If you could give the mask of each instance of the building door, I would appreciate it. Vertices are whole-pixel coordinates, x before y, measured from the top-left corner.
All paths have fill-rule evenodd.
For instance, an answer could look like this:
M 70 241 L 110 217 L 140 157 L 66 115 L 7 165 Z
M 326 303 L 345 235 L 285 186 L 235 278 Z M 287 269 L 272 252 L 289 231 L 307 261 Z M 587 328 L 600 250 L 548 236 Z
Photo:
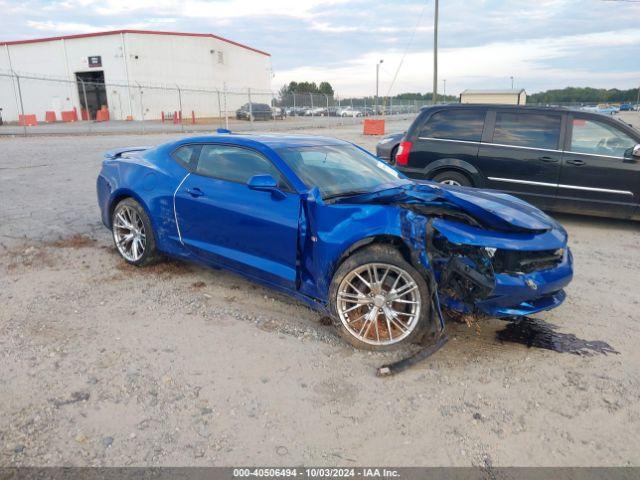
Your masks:
M 96 112 L 104 106 L 108 108 L 106 88 L 104 80 L 104 71 L 91 71 L 89 72 L 77 72 L 76 75 L 79 97 L 82 111 L 88 111 L 88 118 L 83 113 L 82 118 L 92 120 L 96 119 Z

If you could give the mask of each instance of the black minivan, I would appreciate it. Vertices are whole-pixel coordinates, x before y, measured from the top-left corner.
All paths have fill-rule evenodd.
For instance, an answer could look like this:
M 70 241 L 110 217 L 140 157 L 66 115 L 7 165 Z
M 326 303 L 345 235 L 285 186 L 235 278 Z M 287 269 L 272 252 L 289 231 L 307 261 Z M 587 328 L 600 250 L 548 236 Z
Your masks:
M 395 157 L 397 168 L 410 177 L 457 185 L 496 189 L 518 196 L 542 209 L 640 220 L 640 132 L 615 118 L 601 114 L 558 108 L 466 104 L 424 107 L 403 138 Z

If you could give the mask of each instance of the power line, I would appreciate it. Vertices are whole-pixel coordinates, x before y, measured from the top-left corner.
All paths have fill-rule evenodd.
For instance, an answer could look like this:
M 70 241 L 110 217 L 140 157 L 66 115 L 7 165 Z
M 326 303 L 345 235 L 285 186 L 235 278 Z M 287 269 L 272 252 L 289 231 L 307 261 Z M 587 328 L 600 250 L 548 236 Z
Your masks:
M 395 83 L 400 70 L 403 64 L 405 58 L 409 50 L 412 45 L 417 31 L 420 25 L 423 16 L 427 6 L 428 2 L 425 3 L 421 11 L 408 43 L 402 56 L 395 73 L 386 95 L 388 97 Z

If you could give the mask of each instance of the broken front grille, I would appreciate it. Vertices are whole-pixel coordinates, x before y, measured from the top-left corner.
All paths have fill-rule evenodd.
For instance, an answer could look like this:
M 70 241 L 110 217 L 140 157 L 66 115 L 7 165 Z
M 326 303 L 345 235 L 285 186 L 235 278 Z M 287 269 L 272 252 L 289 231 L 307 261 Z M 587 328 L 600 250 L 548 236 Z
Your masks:
M 495 253 L 493 259 L 494 273 L 530 273 L 555 267 L 562 262 L 564 249 L 536 251 L 524 251 L 502 250 L 498 249 Z

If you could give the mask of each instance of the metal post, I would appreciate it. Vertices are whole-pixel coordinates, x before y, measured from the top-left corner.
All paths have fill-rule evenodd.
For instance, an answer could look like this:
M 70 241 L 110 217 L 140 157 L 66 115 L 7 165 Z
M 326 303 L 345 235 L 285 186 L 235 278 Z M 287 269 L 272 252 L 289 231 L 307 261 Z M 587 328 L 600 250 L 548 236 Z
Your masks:
M 252 89 L 248 88 L 248 92 L 249 108 L 249 118 L 251 125 L 253 125 L 254 117 L 253 119 L 252 107 L 251 90 Z
M 184 126 L 182 120 L 182 107 L 183 109 L 182 103 L 181 90 L 178 84 L 176 84 L 179 100 L 179 110 L 178 114 L 180 119 L 181 131 L 184 132 Z
M 438 65 L 437 59 L 438 37 L 438 17 L 439 1 L 435 0 L 434 23 L 434 51 L 433 58 L 434 62 L 433 83 L 433 93 L 432 98 L 434 106 L 437 102 L 437 83 L 438 75 L 437 71 Z
M 327 112 L 326 114 L 328 118 L 329 116 L 329 98 L 327 94 L 324 94 L 326 100 Z
M 88 103 L 86 94 L 86 90 L 84 81 L 80 78 L 77 79 L 81 82 L 81 83 L 83 94 L 84 104 L 84 108 L 87 113 L 87 121 L 90 121 L 90 113 L 88 107 Z M 81 112 L 81 118 L 82 116 L 82 110 Z
M 383 61 L 382 58 L 376 65 L 376 85 L 375 104 L 375 108 L 374 115 L 378 115 L 379 95 L 379 68 L 381 63 L 382 65 Z
M 143 93 L 141 85 L 137 82 L 135 83 L 138 85 L 140 100 L 141 121 L 142 134 L 146 133 L 145 132 L 144 119 L 144 115 L 143 96 L 142 98 Z
M 297 116 L 296 107 L 296 99 L 295 92 L 292 93 L 293 97 L 293 108 L 292 113 Z
M 511 84 L 511 90 L 514 90 L 514 77 L 512 76 L 510 76 Z
M 221 91 L 217 90 L 217 96 L 219 112 L 219 124 L 221 124 L 222 117 L 221 102 L 220 92 Z
M 639 107 L 640 109 L 640 86 L 638 87 L 637 96 L 636 105 L 639 105 L 638 109 Z
M 446 100 L 446 79 L 443 79 L 443 97 L 445 97 L 445 102 Z
M 224 102 L 225 120 L 225 129 L 229 130 L 228 112 L 227 99 L 226 82 L 224 82 L 223 85 Z
M 314 108 L 313 99 L 313 94 L 311 93 L 309 93 L 310 97 L 311 107 L 311 115 L 313 118 L 314 114 L 313 109 Z
M 20 110 L 23 120 L 23 132 L 25 137 L 27 136 L 27 132 L 26 123 L 24 117 L 24 109 L 22 96 L 21 89 L 20 80 L 18 74 L 15 74 L 17 86 L 18 96 L 19 98 Z

